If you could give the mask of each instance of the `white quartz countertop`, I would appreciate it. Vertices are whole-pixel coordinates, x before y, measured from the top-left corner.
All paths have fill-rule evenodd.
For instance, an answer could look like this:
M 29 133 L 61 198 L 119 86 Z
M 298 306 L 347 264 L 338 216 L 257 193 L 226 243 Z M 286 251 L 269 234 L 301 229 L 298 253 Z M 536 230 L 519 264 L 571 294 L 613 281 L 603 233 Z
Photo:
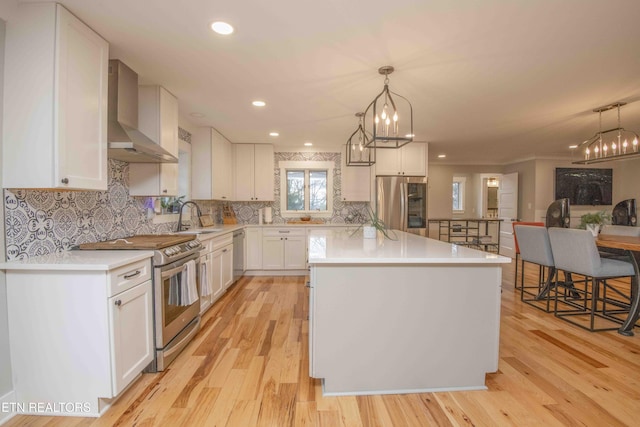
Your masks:
M 510 258 L 491 253 L 481 251 L 395 230 L 390 234 L 398 240 L 389 240 L 380 235 L 375 239 L 364 239 L 360 229 L 354 233 L 350 230 L 326 230 L 320 229 L 309 231 L 309 264 L 370 264 L 374 263 L 407 264 L 490 264 L 511 263 Z
M 14 270 L 28 270 L 33 271 L 40 270 L 44 271 L 49 270 L 82 271 L 108 271 L 131 263 L 150 258 L 153 256 L 153 251 L 147 250 L 72 250 L 40 256 L 23 260 L 15 260 L 3 263 L 0 263 L 0 269 L 9 271 Z

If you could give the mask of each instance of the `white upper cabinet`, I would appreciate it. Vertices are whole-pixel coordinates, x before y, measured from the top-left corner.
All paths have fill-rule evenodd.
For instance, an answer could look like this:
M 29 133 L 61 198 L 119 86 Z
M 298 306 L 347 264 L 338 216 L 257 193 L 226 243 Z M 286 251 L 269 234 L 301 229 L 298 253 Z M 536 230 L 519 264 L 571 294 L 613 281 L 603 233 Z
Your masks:
M 232 186 L 232 152 L 231 143 L 223 136 L 213 128 L 198 128 L 192 136 L 192 198 L 203 200 L 231 200 Z
M 362 201 L 369 202 L 371 199 L 371 187 L 372 179 L 370 166 L 346 166 L 346 156 L 343 148 L 341 170 L 341 196 L 343 201 Z
M 274 150 L 272 145 L 268 144 L 233 144 L 234 155 L 235 177 L 234 183 L 235 191 L 235 200 L 240 201 L 274 201 Z
M 178 99 L 161 86 L 138 86 L 139 102 L 138 112 L 139 118 L 139 130 L 171 154 L 178 158 L 179 154 L 178 146 L 179 142 L 178 131 Z M 178 163 L 130 163 L 130 195 L 135 196 L 178 196 Z
M 376 152 L 376 175 L 395 175 L 418 176 L 427 176 L 427 143 L 413 142 L 398 149 L 378 149 Z
M 108 178 L 107 149 L 108 55 L 108 43 L 96 33 L 60 5 L 55 3 L 24 4 L 20 3 L 15 18 L 7 22 L 5 58 L 3 160 L 3 183 L 6 188 L 41 188 L 106 190 Z

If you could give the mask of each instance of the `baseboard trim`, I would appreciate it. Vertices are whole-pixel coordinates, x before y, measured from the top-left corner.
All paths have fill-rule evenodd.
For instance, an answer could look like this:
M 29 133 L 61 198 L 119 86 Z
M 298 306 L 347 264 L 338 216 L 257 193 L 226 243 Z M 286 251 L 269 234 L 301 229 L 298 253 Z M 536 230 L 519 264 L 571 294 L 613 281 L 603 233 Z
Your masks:
M 244 272 L 244 276 L 304 276 L 309 274 L 309 270 L 250 270 Z
M 0 397 L 0 425 L 2 425 L 17 414 L 14 412 L 9 412 L 11 403 L 15 403 L 15 393 L 12 389 L 11 391 L 5 394 L 4 396 Z

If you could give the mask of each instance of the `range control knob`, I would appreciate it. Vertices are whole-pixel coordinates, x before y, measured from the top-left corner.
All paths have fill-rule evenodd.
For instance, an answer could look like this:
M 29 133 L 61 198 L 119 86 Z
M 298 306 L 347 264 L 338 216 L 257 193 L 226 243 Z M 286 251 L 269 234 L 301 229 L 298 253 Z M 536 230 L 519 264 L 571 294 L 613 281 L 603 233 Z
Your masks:
M 166 249 L 163 251 L 166 256 L 170 256 L 171 255 L 171 251 L 170 249 Z

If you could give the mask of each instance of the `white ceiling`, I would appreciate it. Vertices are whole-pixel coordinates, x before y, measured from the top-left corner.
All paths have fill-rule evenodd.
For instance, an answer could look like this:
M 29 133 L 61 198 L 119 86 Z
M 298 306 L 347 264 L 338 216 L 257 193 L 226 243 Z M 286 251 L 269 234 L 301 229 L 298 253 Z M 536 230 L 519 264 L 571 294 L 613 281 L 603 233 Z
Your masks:
M 181 114 L 203 113 L 204 119 L 189 118 L 194 125 L 213 126 L 233 142 L 255 143 L 272 142 L 282 149 L 300 150 L 304 141 L 312 141 L 318 149 L 342 145 L 357 126 L 355 112 L 362 111 L 382 88 L 383 78 L 376 69 L 389 64 L 397 69 L 390 77 L 390 88 L 413 103 L 415 139 L 430 142 L 430 159 L 446 152 L 446 163 L 498 164 L 538 156 L 568 156 L 568 146 L 586 139 L 598 131 L 598 117 L 593 108 L 620 100 L 631 103 L 621 110 L 623 126 L 640 132 L 640 87 L 640 0 L 323 0 L 225 1 L 197 0 L 60 0 L 66 7 L 110 42 L 110 58 L 119 58 L 140 74 L 142 83 L 160 84 L 179 97 Z M 208 29 L 213 20 L 224 20 L 235 26 L 235 33 L 224 38 Z M 603 113 L 603 130 L 616 126 L 616 113 Z M 260 110 L 250 104 L 253 99 L 266 100 L 268 106 Z M 267 135 L 273 130 L 281 132 L 277 140 Z

